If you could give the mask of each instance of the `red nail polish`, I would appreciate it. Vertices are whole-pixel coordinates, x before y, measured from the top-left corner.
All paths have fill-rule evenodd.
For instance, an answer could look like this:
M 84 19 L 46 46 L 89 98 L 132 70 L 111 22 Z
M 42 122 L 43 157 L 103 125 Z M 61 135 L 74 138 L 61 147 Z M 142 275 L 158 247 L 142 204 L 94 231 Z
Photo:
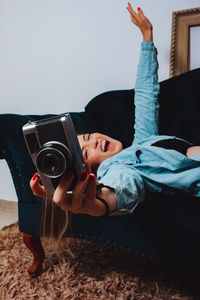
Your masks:
M 35 181 L 38 176 L 38 173 L 35 173 L 32 178 L 33 181 Z
M 139 11 L 142 9 L 139 7 L 136 9 Z
M 95 181 L 95 177 L 96 178 L 94 174 L 90 174 L 89 176 L 89 180 L 92 182 Z
M 87 176 L 87 172 L 84 170 L 81 175 L 80 180 L 80 181 L 84 181 L 85 180 Z

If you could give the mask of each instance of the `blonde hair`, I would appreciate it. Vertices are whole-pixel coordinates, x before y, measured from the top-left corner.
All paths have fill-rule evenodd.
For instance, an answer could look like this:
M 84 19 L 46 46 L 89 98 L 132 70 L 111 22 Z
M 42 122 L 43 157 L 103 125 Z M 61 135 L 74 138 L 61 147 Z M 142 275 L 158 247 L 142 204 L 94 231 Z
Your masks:
M 69 215 L 67 211 L 64 211 L 58 206 L 50 199 L 45 198 L 44 200 L 43 198 L 42 209 L 41 219 L 40 226 L 40 233 L 41 237 L 51 239 L 51 240 L 56 242 L 56 252 L 59 256 L 63 251 L 67 250 L 68 246 L 67 238 L 63 236 L 68 227 L 69 221 Z
M 52 199 L 44 198 L 42 204 L 42 209 L 40 225 L 40 235 L 43 239 L 46 238 L 50 239 L 54 242 L 56 242 L 56 250 L 57 250 L 56 254 L 59 254 L 58 257 L 64 252 L 68 250 L 67 252 L 72 254 L 69 248 L 67 247 L 69 246 L 68 241 L 65 235 L 64 235 L 68 227 L 69 223 L 69 215 L 68 211 L 63 210 L 52 201 Z M 80 133 L 76 135 L 79 136 L 83 134 L 84 133 Z

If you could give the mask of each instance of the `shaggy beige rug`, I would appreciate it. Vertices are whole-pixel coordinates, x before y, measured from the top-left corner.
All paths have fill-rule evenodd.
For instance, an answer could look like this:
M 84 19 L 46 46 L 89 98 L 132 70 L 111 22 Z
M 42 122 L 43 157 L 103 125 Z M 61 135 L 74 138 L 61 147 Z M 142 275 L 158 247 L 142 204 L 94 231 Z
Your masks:
M 22 234 L 18 232 L 18 224 L 16 223 L 0 230 L 0 300 L 19 299 L 37 299 L 41 300 L 45 299 L 52 300 L 56 299 L 79 300 L 95 300 L 99 299 L 106 300 L 142 300 L 150 299 L 159 300 L 200 299 L 199 270 L 194 270 L 187 268 L 179 268 L 150 261 L 140 257 L 136 257 L 107 245 L 80 239 L 69 239 L 72 256 L 67 253 L 59 263 L 51 247 L 45 246 L 46 257 L 44 265 L 44 272 L 37 278 L 32 278 L 28 275 L 27 270 L 32 260 L 32 256 L 23 243 L 22 238 Z

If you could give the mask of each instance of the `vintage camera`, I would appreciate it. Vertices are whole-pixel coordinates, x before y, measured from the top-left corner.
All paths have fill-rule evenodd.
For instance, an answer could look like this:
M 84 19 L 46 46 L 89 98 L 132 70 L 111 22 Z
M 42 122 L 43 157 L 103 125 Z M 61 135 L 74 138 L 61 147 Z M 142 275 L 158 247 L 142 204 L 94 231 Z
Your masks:
M 66 114 L 37 121 L 30 121 L 24 125 L 22 129 L 26 144 L 33 162 L 36 167 L 44 188 L 49 195 L 53 194 L 63 174 L 70 169 L 74 172 L 74 178 L 70 190 L 71 192 L 78 179 L 83 171 L 87 171 L 77 137 L 73 122 L 69 114 Z

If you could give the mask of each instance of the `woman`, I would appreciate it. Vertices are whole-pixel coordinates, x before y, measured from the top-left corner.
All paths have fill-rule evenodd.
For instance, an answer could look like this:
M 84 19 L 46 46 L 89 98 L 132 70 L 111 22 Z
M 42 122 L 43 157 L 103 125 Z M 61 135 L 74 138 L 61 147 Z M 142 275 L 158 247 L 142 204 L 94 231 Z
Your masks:
M 83 173 L 74 190 L 72 195 L 67 195 L 67 191 L 71 184 L 74 175 L 70 171 L 63 177 L 52 198 L 54 202 L 64 210 L 76 213 L 88 214 L 94 216 L 101 216 L 107 213 L 112 213 L 116 211 L 127 211 L 132 213 L 138 204 L 144 200 L 145 195 L 145 191 L 164 192 L 170 194 L 181 192 L 189 193 L 200 198 L 200 184 L 199 180 L 200 168 L 200 146 L 191 147 L 193 146 L 186 141 L 178 138 L 158 135 L 158 115 L 159 109 L 158 100 L 159 88 L 157 72 L 158 68 L 157 57 L 157 52 L 154 46 L 153 41 L 152 25 L 144 15 L 142 10 L 138 7 L 138 14 L 134 11 L 130 3 L 128 3 L 128 10 L 130 14 L 131 20 L 140 30 L 143 36 L 143 41 L 141 45 L 141 52 L 136 81 L 135 92 L 135 103 L 136 107 L 135 114 L 135 134 L 132 146 L 123 150 L 122 144 L 118 141 L 99 133 L 87 134 L 78 136 L 79 141 L 88 169 L 88 173 Z M 31 180 L 30 185 L 35 195 L 45 198 L 49 197 L 39 182 L 39 179 L 36 173 Z M 101 189 L 96 188 L 101 184 Z

